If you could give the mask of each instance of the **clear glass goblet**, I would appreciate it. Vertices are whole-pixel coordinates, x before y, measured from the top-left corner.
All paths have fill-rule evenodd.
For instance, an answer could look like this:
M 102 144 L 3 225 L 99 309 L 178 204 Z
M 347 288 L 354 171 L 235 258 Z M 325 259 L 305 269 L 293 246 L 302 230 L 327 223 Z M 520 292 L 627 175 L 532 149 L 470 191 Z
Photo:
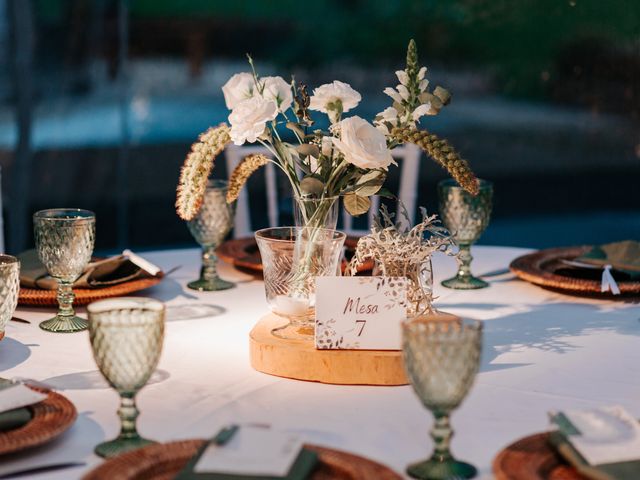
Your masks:
M 318 228 L 292 227 L 279 227 L 260 230 L 254 234 L 261 254 L 266 298 L 270 309 L 273 313 L 288 320 L 287 324 L 272 331 L 278 337 L 288 339 L 310 339 L 314 336 L 315 298 L 315 278 L 319 276 L 336 276 L 339 271 L 340 260 L 346 235 L 340 231 Z
M 140 437 L 136 427 L 136 420 L 139 414 L 135 401 L 135 395 L 147 382 L 155 370 L 159 360 L 164 339 L 165 307 L 163 303 L 152 299 L 129 297 L 104 300 L 92 303 L 87 308 L 89 319 L 89 335 L 94 358 L 100 371 L 109 384 L 120 395 L 121 403 L 118 413 L 121 421 L 121 431 L 116 439 L 99 444 L 95 449 L 95 453 L 103 457 L 109 457 L 156 442 Z
M 472 465 L 456 460 L 450 452 L 450 443 L 453 433 L 449 420 L 450 413 L 459 406 L 469 391 L 479 368 L 482 345 L 482 322 L 457 319 L 433 319 L 426 316 L 408 320 L 403 326 L 403 354 L 405 367 L 414 390 L 426 408 L 431 411 L 435 419 L 431 433 L 435 446 L 430 459 L 408 466 L 407 473 L 414 478 L 429 480 L 460 478 L 472 478 L 478 472 Z
M 188 283 L 188 288 L 200 291 L 215 291 L 228 289 L 234 287 L 234 283 L 221 279 L 217 272 L 217 256 L 215 250 L 222 242 L 234 225 L 235 203 L 228 204 L 226 198 L 229 182 L 220 180 L 210 180 L 205 191 L 202 206 L 196 217 L 187 223 L 190 232 L 202 248 L 202 265 L 199 279 Z
M 6 326 L 12 317 L 17 306 L 19 290 L 19 281 L 20 263 L 17 258 L 9 255 L 0 255 L 0 340 L 4 338 Z
M 81 331 L 87 329 L 87 321 L 75 315 L 73 304 L 75 296 L 72 289 L 73 282 L 78 279 L 90 261 L 93 252 L 95 235 L 95 216 L 93 212 L 79 209 L 50 209 L 36 212 L 33 217 L 36 249 L 40 260 L 47 270 L 50 276 L 57 280 L 58 284 L 57 296 L 59 307 L 57 315 L 53 318 L 40 323 L 39 327 L 46 331 L 66 333 Z
M 459 266 L 456 276 L 442 282 L 443 286 L 454 289 L 476 289 L 488 287 L 488 283 L 472 275 L 470 265 L 473 258 L 470 252 L 470 248 L 480 237 L 489 224 L 492 208 L 493 186 L 491 182 L 479 179 L 479 192 L 475 197 L 463 189 L 453 180 L 449 179 L 439 182 L 438 187 L 440 210 L 440 214 L 446 228 L 451 232 L 460 250 L 458 258 Z

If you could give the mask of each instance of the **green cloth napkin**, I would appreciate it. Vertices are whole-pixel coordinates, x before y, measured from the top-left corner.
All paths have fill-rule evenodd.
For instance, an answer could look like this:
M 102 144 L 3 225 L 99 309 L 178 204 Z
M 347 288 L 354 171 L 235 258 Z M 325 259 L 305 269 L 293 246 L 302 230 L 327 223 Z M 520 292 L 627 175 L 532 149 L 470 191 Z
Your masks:
M 575 449 L 561 432 L 555 431 L 550 433 L 549 442 L 558 453 L 584 477 L 594 480 L 636 480 L 640 479 L 640 460 L 600 465 L 596 466 L 589 465 L 585 460 Z
M 0 432 L 4 432 L 18 428 L 19 428 L 27 424 L 32 418 L 32 414 L 29 408 L 23 407 L 0 413 Z
M 73 284 L 74 288 L 102 288 L 142 278 L 153 278 L 150 274 L 139 267 L 124 256 L 121 255 L 90 263 L 80 277 Z M 35 288 L 49 290 L 57 290 L 57 281 L 47 275 L 47 271 L 41 263 L 35 250 L 29 250 L 17 255 L 21 263 L 20 276 L 20 285 L 26 288 Z
M 640 279 L 640 242 L 631 240 L 616 242 L 593 247 L 590 251 L 576 259 L 576 261 L 600 266 L 611 265 L 614 269 L 628 274 L 633 280 Z

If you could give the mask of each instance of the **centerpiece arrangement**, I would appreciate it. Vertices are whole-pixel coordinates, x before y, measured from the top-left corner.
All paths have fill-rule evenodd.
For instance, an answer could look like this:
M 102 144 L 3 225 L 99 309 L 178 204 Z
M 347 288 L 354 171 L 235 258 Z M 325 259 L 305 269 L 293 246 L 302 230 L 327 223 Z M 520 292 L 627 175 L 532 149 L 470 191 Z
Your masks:
M 432 89 L 426 76 L 427 68 L 419 65 L 416 43 L 411 39 L 408 46 L 405 69 L 395 72 L 399 82 L 395 88 L 389 87 L 384 90 L 393 103 L 370 122 L 356 115 L 347 115 L 361 102 L 361 95 L 348 84 L 338 81 L 322 85 L 309 94 L 306 85 L 274 76 L 261 77 L 257 72 L 252 59 L 248 57 L 251 71 L 234 74 L 222 88 L 226 105 L 230 109 L 229 124 L 223 123 L 204 132 L 193 146 L 182 168 L 177 193 L 176 211 L 183 220 L 193 221 L 201 209 L 215 158 L 232 141 L 236 146 L 257 142 L 265 147 L 271 155 L 253 154 L 243 159 L 230 175 L 226 201 L 233 204 L 250 176 L 270 161 L 283 172 L 292 189 L 296 227 L 287 230 L 289 238 L 284 238 L 285 232 L 265 232 L 257 239 L 263 259 L 280 259 L 276 261 L 263 261 L 265 281 L 269 303 L 273 312 L 298 326 L 298 331 L 312 332 L 315 301 L 315 277 L 336 274 L 335 237 L 330 233 L 336 229 L 339 198 L 343 198 L 344 207 L 349 214 L 356 216 L 368 212 L 372 195 L 390 195 L 383 187 L 390 166 L 395 164 L 391 150 L 405 143 L 414 143 L 447 170 L 463 189 L 473 195 L 477 195 L 479 184 L 468 164 L 448 143 L 419 126 L 424 117 L 438 114 L 450 100 L 450 92 L 439 86 Z M 427 219 L 406 238 L 422 236 L 430 228 L 432 220 Z M 416 311 L 430 310 L 430 301 L 418 300 L 416 292 L 414 306 Z M 316 128 L 313 114 L 325 115 L 324 128 Z M 293 247 L 282 248 L 285 241 L 293 242 Z M 289 332 L 278 330 L 285 339 Z
M 370 122 L 356 115 L 345 116 L 361 102 L 361 95 L 348 84 L 338 81 L 322 85 L 309 94 L 306 85 L 294 81 L 288 82 L 279 76 L 259 77 L 249 56 L 250 72 L 236 73 L 222 88 L 226 105 L 230 109 L 229 124 L 223 123 L 202 133 L 184 162 L 180 178 L 176 204 L 178 215 L 185 220 L 192 220 L 198 213 L 215 159 L 229 142 L 239 145 L 258 142 L 270 151 L 273 158 L 258 154 L 247 156 L 236 168 L 230 177 L 227 201 L 233 202 L 250 176 L 268 162 L 274 163 L 285 175 L 291 186 L 298 213 L 298 226 L 335 228 L 337 200 L 342 195 L 345 209 L 352 215 L 359 215 L 369 211 L 371 195 L 388 193 L 382 189 L 390 165 L 395 164 L 391 150 L 405 143 L 414 143 L 448 171 L 465 190 L 475 195 L 478 191 L 478 182 L 468 164 L 446 141 L 419 127 L 423 117 L 437 114 L 450 100 L 450 93 L 440 86 L 430 89 L 426 67 L 419 65 L 416 43 L 411 39 L 408 47 L 405 69 L 395 72 L 400 83 L 395 88 L 389 87 L 384 90 L 393 103 Z M 313 111 L 328 116 L 329 129 L 314 129 Z

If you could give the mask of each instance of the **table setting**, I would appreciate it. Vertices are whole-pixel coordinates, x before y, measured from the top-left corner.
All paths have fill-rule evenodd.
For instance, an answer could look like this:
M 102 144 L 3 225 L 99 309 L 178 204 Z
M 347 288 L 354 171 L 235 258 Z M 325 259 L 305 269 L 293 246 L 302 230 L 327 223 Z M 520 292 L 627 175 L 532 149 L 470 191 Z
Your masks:
M 405 69 L 395 72 L 399 85 L 384 89 L 392 104 L 370 122 L 350 112 L 363 98 L 349 85 L 337 80 L 308 91 L 306 85 L 260 74 L 250 56 L 247 71 L 233 75 L 222 89 L 230 120 L 202 133 L 187 154 L 180 174 L 175 207 L 198 248 L 94 256 L 95 237 L 100 235 L 100 218 L 84 208 L 44 209 L 33 214 L 34 250 L 0 257 L 0 478 L 167 479 L 267 480 L 280 479 L 589 479 L 608 480 L 640 478 L 640 429 L 635 399 L 640 395 L 640 355 L 633 338 L 640 333 L 638 295 L 640 243 L 632 240 L 541 250 L 476 245 L 490 224 L 493 201 L 501 195 L 490 180 L 478 179 L 454 147 L 422 126 L 451 102 L 453 96 L 441 86 L 431 87 L 414 42 L 409 42 Z M 225 240 L 234 227 L 235 203 L 251 175 L 270 162 L 290 181 L 295 224 L 260 229 L 250 238 Z M 416 221 L 384 185 L 390 169 L 397 166 L 390 152 L 403 144 L 414 144 L 452 176 L 438 183 L 438 206 L 422 208 Z M 273 155 L 249 154 L 224 181 L 216 177 L 215 160 L 232 141 L 236 145 L 259 143 Z M 337 227 L 341 208 L 355 217 L 369 212 L 374 195 L 385 199 L 368 231 L 351 237 Z

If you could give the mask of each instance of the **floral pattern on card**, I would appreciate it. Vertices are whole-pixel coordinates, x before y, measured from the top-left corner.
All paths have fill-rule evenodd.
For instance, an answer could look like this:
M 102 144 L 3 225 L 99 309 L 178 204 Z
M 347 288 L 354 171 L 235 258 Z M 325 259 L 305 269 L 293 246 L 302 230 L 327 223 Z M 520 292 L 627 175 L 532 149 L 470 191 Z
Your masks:
M 400 324 L 406 317 L 407 304 L 406 291 L 407 283 L 405 278 L 397 277 L 325 277 L 317 280 L 315 345 L 319 349 L 369 349 L 398 350 L 400 346 Z

